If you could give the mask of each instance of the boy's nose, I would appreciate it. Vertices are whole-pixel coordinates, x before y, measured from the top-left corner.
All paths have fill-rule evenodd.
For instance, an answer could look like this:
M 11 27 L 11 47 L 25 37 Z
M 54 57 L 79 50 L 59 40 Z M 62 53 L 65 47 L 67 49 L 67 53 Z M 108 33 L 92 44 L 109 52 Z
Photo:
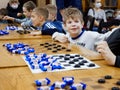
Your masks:
M 76 25 L 73 21 L 72 26 L 72 27 L 76 26 Z
M 72 22 L 72 25 L 76 25 L 75 22 Z
M 75 27 L 77 25 L 72 25 L 72 27 Z

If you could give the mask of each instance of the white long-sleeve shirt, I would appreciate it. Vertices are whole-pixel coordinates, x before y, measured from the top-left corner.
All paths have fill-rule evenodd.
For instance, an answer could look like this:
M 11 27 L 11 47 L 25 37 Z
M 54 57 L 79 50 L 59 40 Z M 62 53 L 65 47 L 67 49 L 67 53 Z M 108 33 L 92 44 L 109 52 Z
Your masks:
M 75 39 L 72 39 L 69 34 L 68 32 L 66 35 L 68 38 L 68 39 L 70 42 L 71 43 L 79 45 L 89 49 L 92 50 L 96 51 L 96 44 L 100 42 L 101 41 L 105 40 L 109 37 L 112 32 L 111 30 L 110 32 L 103 34 L 101 34 L 97 32 L 88 31 L 84 31 L 82 35 L 79 37 Z

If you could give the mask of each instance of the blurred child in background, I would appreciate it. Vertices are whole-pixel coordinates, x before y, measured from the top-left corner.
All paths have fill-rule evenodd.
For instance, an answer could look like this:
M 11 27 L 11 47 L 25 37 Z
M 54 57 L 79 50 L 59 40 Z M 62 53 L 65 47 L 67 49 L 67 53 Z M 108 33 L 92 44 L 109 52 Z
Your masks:
M 50 21 L 52 21 L 55 26 L 56 26 L 59 31 L 59 32 L 64 33 L 62 32 L 66 33 L 65 32 L 63 29 L 63 23 L 60 21 L 56 20 L 57 14 L 57 9 L 55 5 L 49 4 L 47 5 L 46 6 L 46 7 L 49 13 L 48 18 L 47 20 Z
M 15 18 L 21 18 L 22 14 L 22 7 L 19 2 L 18 0 L 9 0 L 9 1 L 6 8 L 8 12 L 8 16 Z
M 106 22 L 107 21 L 105 12 L 102 8 L 101 10 L 102 5 L 101 0 L 92 0 L 93 6 L 93 7 L 89 9 L 88 14 L 88 16 L 91 16 L 95 18 L 94 24 L 93 31 L 98 31 L 98 28 L 100 24 L 102 21 Z
M 4 19 L 13 21 L 19 23 L 21 23 L 22 26 L 31 26 L 32 24 L 32 22 L 30 18 L 31 18 L 31 15 L 32 11 L 36 6 L 34 2 L 30 1 L 29 1 L 25 3 L 24 2 L 23 9 L 23 13 L 25 16 L 25 18 L 24 19 L 20 19 L 7 16 L 4 17 Z
M 39 34 L 46 35 L 53 35 L 53 33 L 58 32 L 60 32 L 60 30 L 58 30 L 58 29 L 52 21 L 48 20 L 49 14 L 48 10 L 46 9 L 48 8 L 41 8 L 37 7 L 39 8 L 35 8 L 32 13 L 31 17 L 33 24 L 33 26 L 38 27 L 40 27 L 42 29 L 36 32 L 31 32 L 32 35 L 41 35 Z

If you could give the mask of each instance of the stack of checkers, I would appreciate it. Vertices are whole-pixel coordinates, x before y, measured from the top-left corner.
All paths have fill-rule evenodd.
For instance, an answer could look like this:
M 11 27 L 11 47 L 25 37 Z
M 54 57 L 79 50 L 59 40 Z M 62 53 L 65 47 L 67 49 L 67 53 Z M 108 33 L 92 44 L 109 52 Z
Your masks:
M 4 28 L 6 29 L 4 30 L 18 30 L 18 26 L 12 25 L 14 24 L 10 24 Z
M 6 35 L 10 33 L 6 30 L 0 30 L 0 36 Z
M 31 32 L 27 30 L 18 30 L 17 33 L 22 34 L 29 34 Z
M 35 83 L 37 87 L 37 90 L 57 90 L 55 89 L 60 90 L 86 90 L 87 85 L 84 83 L 83 82 L 75 83 L 74 78 L 75 77 L 69 77 L 65 76 L 67 77 L 62 77 L 62 81 L 57 81 L 52 84 L 50 79 L 48 78 L 35 80 Z
M 112 76 L 111 75 L 108 75 L 104 76 L 104 78 L 98 79 L 98 83 L 104 84 L 105 83 L 107 82 L 105 81 L 112 79 Z M 115 83 L 117 86 L 114 86 L 110 89 L 113 90 L 120 90 L 120 87 L 117 87 L 120 86 L 120 80 L 116 81 Z
M 32 26 L 23 26 L 21 27 L 25 30 L 36 30 L 36 27 Z
M 41 43 L 40 46 L 46 48 L 48 50 L 53 52 L 54 53 L 59 52 L 57 51 L 62 51 L 63 50 L 67 52 L 71 52 L 71 49 L 69 49 L 61 45 L 55 44 L 56 43 L 51 43 L 45 42 L 47 43 Z
M 48 71 L 48 72 L 63 71 L 69 70 L 82 69 L 92 69 L 101 67 L 91 61 L 82 56 L 78 54 L 58 54 L 54 55 L 38 54 L 31 54 L 29 55 L 28 55 L 24 57 L 23 58 L 26 63 L 29 67 L 32 72 L 33 73 L 37 73 L 44 72 Z
M 111 73 L 116 76 L 109 75 L 109 74 L 102 76 L 92 76 L 94 77 L 89 76 L 84 78 L 82 77 L 77 80 L 81 80 L 81 81 L 86 83 L 88 88 L 91 88 L 87 90 L 120 90 L 120 78 L 119 74 L 115 73 L 117 74 Z M 103 73 L 99 72 L 102 74 L 105 74 Z
M 4 48 L 5 46 L 6 48 L 10 53 L 17 54 L 25 54 L 34 53 L 35 51 L 33 47 L 32 49 L 29 45 L 22 43 L 17 43 L 13 44 L 9 43 L 3 44 Z

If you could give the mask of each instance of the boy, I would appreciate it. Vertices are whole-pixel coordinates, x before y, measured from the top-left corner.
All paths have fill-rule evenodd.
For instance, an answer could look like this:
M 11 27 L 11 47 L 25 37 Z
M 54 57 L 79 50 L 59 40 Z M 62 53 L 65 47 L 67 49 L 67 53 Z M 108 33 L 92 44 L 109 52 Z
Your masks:
M 96 43 L 97 43 L 106 39 L 112 32 L 109 32 L 105 34 L 100 34 L 96 32 L 89 31 L 85 31 L 83 28 L 82 30 L 84 22 L 83 19 L 82 13 L 76 8 L 68 8 L 66 9 L 65 10 L 63 16 L 63 18 L 64 26 L 68 32 L 66 35 L 66 36 L 65 40 L 67 37 L 69 42 L 70 41 L 72 43 L 85 47 L 91 50 L 95 50 L 93 51 L 97 50 L 95 48 Z M 58 38 L 62 35 L 58 34 L 57 36 L 57 34 L 52 37 L 56 40 L 60 41 L 61 42 Z
M 64 33 L 62 32 L 66 33 L 65 32 L 63 29 L 63 23 L 60 21 L 56 20 L 57 9 L 55 5 L 50 4 L 46 5 L 45 9 L 46 7 L 49 13 L 48 19 L 46 20 L 52 21 L 55 26 L 56 26 L 59 31 L 59 32 Z
M 39 34 L 46 35 L 53 35 L 53 33 L 58 32 L 60 32 L 60 30 L 58 30 L 58 29 L 52 21 L 47 21 L 49 13 L 47 9 L 45 8 L 41 8 L 37 7 L 39 8 L 35 8 L 32 13 L 31 18 L 33 25 L 34 26 L 39 28 L 40 26 L 41 28 L 41 30 L 36 32 L 31 32 L 32 35 L 41 35 Z
M 18 0 L 9 0 L 9 1 L 6 8 L 8 12 L 8 16 L 16 18 L 23 18 L 21 17 L 22 15 L 22 7 L 19 2 Z
M 31 26 L 32 24 L 32 22 L 30 18 L 31 18 L 31 16 L 32 10 L 37 6 L 33 3 L 35 2 L 30 1 L 26 2 L 23 6 L 23 14 L 24 14 L 26 18 L 22 19 L 12 18 L 14 17 L 5 16 L 4 19 L 13 21 L 19 23 L 21 23 L 22 26 Z

